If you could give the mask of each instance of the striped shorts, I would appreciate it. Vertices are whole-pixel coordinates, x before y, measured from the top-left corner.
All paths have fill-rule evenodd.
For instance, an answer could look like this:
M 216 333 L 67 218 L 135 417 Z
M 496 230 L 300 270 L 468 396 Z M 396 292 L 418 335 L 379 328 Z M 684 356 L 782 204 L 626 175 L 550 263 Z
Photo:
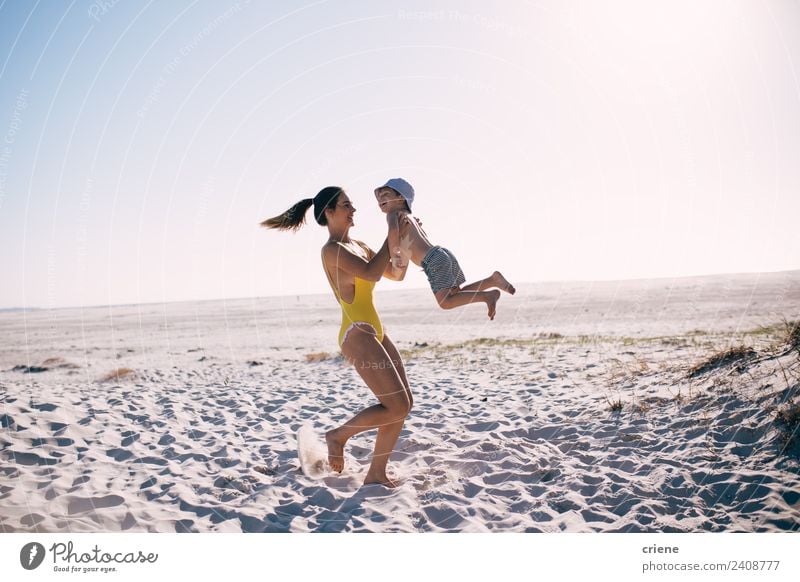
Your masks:
M 439 246 L 435 246 L 426 254 L 421 263 L 421 266 L 427 277 L 432 289 L 433 294 L 443 289 L 448 289 L 459 286 L 465 282 L 465 277 L 454 255 L 448 250 Z

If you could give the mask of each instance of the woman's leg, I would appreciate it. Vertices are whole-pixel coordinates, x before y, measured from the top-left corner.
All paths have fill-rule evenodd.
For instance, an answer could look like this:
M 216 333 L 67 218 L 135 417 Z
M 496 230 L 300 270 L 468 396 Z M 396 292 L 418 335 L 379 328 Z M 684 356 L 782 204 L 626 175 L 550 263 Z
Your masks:
M 339 472 L 343 469 L 343 446 L 351 436 L 370 429 L 379 428 L 372 462 L 365 479 L 365 483 L 381 483 L 391 487 L 396 485 L 386 475 L 386 465 L 392 449 L 398 438 L 410 406 L 405 386 L 385 349 L 378 341 L 373 332 L 357 327 L 348 334 L 342 347 L 342 353 L 355 367 L 361 377 L 379 400 L 379 404 L 364 409 L 342 426 L 325 434 L 329 452 L 329 461 L 333 469 Z
M 386 351 L 395 367 L 405 387 L 409 402 L 409 411 L 413 406 L 413 397 L 402 359 L 397 349 L 391 340 L 388 335 L 384 334 L 382 345 Z

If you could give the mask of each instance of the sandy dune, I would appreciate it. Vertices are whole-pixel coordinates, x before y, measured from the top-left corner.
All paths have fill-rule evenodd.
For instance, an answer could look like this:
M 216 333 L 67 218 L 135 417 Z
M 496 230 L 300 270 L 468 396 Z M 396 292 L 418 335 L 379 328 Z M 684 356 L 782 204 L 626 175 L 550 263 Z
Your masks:
M 404 355 L 416 400 L 389 467 L 404 484 L 396 490 L 360 485 L 369 462 L 374 433 L 359 434 L 348 444 L 346 472 L 314 481 L 300 473 L 294 434 L 308 421 L 321 433 L 374 401 L 354 370 L 337 357 L 338 311 L 331 295 L 0 313 L 0 531 L 80 532 L 99 531 L 615 531 L 787 531 L 800 529 L 800 449 L 796 415 L 800 397 L 800 352 L 790 345 L 783 320 L 800 320 L 800 270 L 782 273 L 621 282 L 520 285 L 516 297 L 502 296 L 496 321 L 488 321 L 480 305 L 447 312 L 438 309 L 430 293 L 380 282 L 377 303 L 389 333 Z M 750 350 L 719 364 L 708 361 L 712 355 L 742 345 Z

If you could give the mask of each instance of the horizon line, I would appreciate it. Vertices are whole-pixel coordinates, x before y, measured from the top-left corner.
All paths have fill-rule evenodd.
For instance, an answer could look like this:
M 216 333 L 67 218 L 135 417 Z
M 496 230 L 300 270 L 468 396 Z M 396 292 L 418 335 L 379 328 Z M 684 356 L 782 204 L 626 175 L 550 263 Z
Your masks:
M 284 294 L 192 299 L 177 299 L 161 301 L 147 301 L 136 303 L 127 302 L 89 305 L 72 305 L 53 307 L 41 307 L 37 306 L 25 307 L 0 307 L 0 312 L 23 311 L 49 311 L 67 309 L 92 309 L 102 307 L 125 307 L 137 305 L 163 305 L 175 303 L 203 302 L 290 297 L 311 297 L 328 294 L 326 292 L 300 294 L 294 293 Z M 517 283 L 516 286 L 562 283 L 603 283 L 645 281 L 656 281 L 668 279 L 684 279 L 749 275 L 769 275 L 800 272 L 799 268 L 774 271 L 728 272 L 693 275 L 601 279 L 567 279 L 532 281 Z M 396 289 L 380 291 L 382 293 L 396 293 L 406 291 L 425 290 L 429 287 L 412 287 L 403 289 Z

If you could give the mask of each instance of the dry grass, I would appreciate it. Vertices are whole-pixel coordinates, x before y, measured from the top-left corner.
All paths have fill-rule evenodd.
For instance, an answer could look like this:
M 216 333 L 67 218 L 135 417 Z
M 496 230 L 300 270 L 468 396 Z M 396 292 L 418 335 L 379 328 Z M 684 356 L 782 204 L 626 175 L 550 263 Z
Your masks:
M 55 367 L 66 363 L 65 359 L 58 357 L 52 357 L 44 360 L 41 365 L 46 366 Z
M 785 321 L 785 341 L 790 349 L 797 351 L 800 351 L 800 321 Z
M 98 381 L 101 382 L 115 381 L 119 381 L 123 379 L 131 379 L 136 376 L 136 372 L 129 368 L 118 368 L 101 377 Z
M 483 346 L 496 347 L 529 347 L 543 344 L 547 345 L 554 340 L 566 340 L 567 338 L 561 334 L 556 332 L 541 332 L 530 337 L 520 338 L 478 338 L 464 341 L 459 343 L 442 345 L 433 343 L 433 347 L 444 350 L 450 350 L 479 347 Z M 415 347 L 428 347 L 427 344 L 415 344 Z
M 800 443 L 800 404 L 789 404 L 777 411 L 776 416 L 777 423 L 781 430 L 781 442 L 784 451 L 793 447 L 793 445 Z
M 743 346 L 739 346 L 725 350 L 720 351 L 691 368 L 688 373 L 688 377 L 693 378 L 712 370 L 727 366 L 733 363 L 751 359 L 757 355 L 753 349 Z
M 69 362 L 64 359 L 60 357 L 53 357 L 45 359 L 40 366 L 51 368 L 60 368 L 75 369 L 80 367 L 73 363 Z
M 774 342 L 771 347 L 774 349 L 788 349 L 788 351 L 796 351 L 800 352 L 800 320 L 789 321 L 784 318 L 781 323 L 774 323 L 767 325 L 763 325 L 748 331 L 742 332 L 743 336 L 754 336 L 760 338 L 766 337 Z

